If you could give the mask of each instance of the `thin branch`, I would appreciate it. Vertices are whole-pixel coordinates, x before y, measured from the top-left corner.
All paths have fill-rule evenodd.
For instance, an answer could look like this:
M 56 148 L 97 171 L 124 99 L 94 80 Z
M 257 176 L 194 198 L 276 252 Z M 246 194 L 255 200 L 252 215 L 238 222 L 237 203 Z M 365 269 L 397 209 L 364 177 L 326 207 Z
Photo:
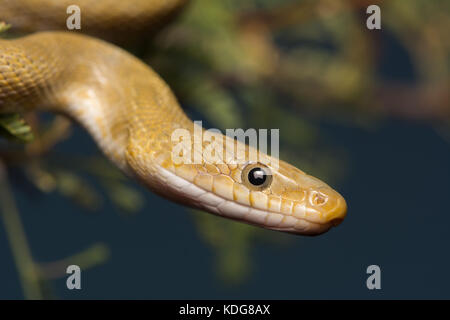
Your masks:
M 44 263 L 40 263 L 40 271 L 45 279 L 53 279 L 60 278 L 66 275 L 66 270 L 67 266 L 74 264 L 79 266 L 83 270 L 89 269 L 105 262 L 109 257 L 109 250 L 107 246 L 101 243 L 98 243 L 93 245 L 87 249 L 79 253 L 72 255 L 61 260 L 50 262 Z
M 6 169 L 0 161 L 0 211 L 6 233 L 11 249 L 13 257 L 19 273 L 20 280 L 24 293 L 25 299 L 42 299 L 43 297 L 39 283 L 39 275 L 36 266 L 33 261 L 24 230 L 21 222 L 19 213 L 17 208 L 8 182 Z

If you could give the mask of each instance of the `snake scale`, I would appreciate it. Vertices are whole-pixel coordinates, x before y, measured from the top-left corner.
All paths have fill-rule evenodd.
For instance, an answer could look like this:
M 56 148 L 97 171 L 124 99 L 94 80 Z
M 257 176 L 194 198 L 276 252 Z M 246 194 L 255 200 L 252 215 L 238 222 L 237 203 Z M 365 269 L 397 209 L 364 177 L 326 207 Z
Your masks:
M 269 229 L 305 235 L 317 235 L 340 223 L 346 215 L 347 207 L 344 198 L 325 183 L 280 160 L 275 167 L 269 155 L 257 151 L 258 155 L 269 161 L 230 161 L 228 149 L 215 155 L 223 161 L 213 162 L 202 152 L 198 163 L 174 163 L 172 155 L 174 144 L 171 134 L 177 129 L 183 129 L 195 136 L 199 132 L 180 107 L 176 98 L 166 83 L 147 65 L 124 50 L 103 40 L 71 31 L 56 31 L 64 28 L 67 16 L 66 7 L 71 4 L 78 4 L 83 12 L 83 32 L 100 37 L 109 32 L 120 35 L 145 30 L 153 30 L 172 16 L 185 4 L 185 0 L 138 0 L 126 1 L 104 0 L 98 1 L 76 0 L 0 0 L 0 19 L 23 31 L 40 31 L 33 34 L 14 39 L 0 40 L 0 113 L 24 112 L 42 110 L 65 114 L 85 127 L 107 157 L 129 176 L 141 182 L 152 191 L 170 200 L 224 217 Z M 240 141 L 220 135 L 224 142 L 230 143 L 247 157 L 252 149 Z M 200 140 L 201 147 L 207 148 L 210 143 Z M 190 142 L 193 151 L 195 142 Z

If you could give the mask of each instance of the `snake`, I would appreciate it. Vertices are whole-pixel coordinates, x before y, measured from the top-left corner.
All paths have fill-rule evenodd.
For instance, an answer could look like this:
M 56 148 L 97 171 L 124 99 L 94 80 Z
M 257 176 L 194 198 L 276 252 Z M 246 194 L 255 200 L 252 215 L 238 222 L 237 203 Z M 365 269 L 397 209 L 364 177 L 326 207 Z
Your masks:
M 342 222 L 348 210 L 344 197 L 323 181 L 238 139 L 217 132 L 212 140 L 204 139 L 209 131 L 200 127 L 186 115 L 169 86 L 151 67 L 123 49 L 99 37 L 111 28 L 113 32 L 120 26 L 130 32 L 131 28 L 153 30 L 186 4 L 184 0 L 75 1 L 59 0 L 0 0 L 0 19 L 30 34 L 8 39 L 0 39 L 0 114 L 47 111 L 65 115 L 85 128 L 107 158 L 130 178 L 140 182 L 151 191 L 171 201 L 229 219 L 268 229 L 303 235 L 319 235 Z M 67 5 L 78 3 L 82 11 L 83 33 L 58 29 L 65 28 Z M 185 161 L 174 161 L 174 150 L 183 140 L 183 151 L 192 151 Z M 190 133 L 192 139 L 173 140 L 174 132 Z M 222 143 L 228 148 L 218 148 L 212 153 L 203 152 L 213 145 L 213 141 Z M 132 20 L 130 29 L 125 26 L 127 20 Z M 257 158 L 248 157 L 255 150 Z

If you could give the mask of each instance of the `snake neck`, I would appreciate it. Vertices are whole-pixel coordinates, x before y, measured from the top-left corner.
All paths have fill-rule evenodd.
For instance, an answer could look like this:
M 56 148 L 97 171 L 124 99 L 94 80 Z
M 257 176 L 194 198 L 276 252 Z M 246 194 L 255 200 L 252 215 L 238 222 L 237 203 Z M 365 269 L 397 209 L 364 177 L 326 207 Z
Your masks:
M 180 127 L 191 128 L 193 124 L 182 111 L 170 89 L 153 70 L 128 53 L 103 41 L 70 33 L 46 32 L 14 40 L 0 40 L 0 112 L 23 112 L 37 110 L 47 110 L 65 114 L 74 119 L 87 129 L 104 153 L 118 166 L 128 174 L 134 172 L 127 159 L 127 150 L 130 144 L 135 148 L 145 149 L 148 156 L 162 152 L 169 154 L 170 137 L 173 130 Z

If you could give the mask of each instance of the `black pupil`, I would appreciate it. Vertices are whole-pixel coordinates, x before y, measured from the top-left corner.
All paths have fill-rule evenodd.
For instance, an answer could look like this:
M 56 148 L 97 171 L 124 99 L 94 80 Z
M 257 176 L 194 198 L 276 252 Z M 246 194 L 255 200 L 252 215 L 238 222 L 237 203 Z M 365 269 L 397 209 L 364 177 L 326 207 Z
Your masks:
M 263 185 L 267 178 L 266 174 L 264 170 L 260 168 L 254 168 L 252 169 L 251 169 L 248 175 L 248 179 L 250 183 L 256 186 L 257 186 Z

